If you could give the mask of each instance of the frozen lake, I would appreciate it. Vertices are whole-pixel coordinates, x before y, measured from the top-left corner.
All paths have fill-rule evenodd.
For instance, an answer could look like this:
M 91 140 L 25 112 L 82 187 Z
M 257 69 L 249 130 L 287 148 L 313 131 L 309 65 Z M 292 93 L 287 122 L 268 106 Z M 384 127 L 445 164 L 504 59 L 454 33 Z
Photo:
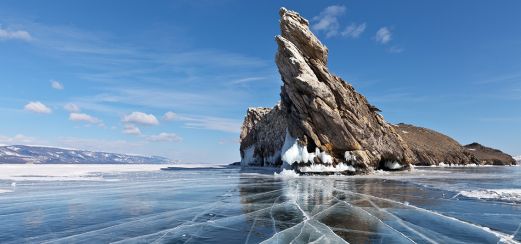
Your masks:
M 275 175 L 267 170 L 242 171 L 238 168 L 184 169 L 161 171 L 159 165 L 80 165 L 75 167 L 68 165 L 0 165 L 0 243 L 186 243 L 308 243 L 433 243 L 521 243 L 521 167 L 435 168 L 417 168 L 412 172 L 388 173 L 384 172 L 373 176 L 309 176 Z

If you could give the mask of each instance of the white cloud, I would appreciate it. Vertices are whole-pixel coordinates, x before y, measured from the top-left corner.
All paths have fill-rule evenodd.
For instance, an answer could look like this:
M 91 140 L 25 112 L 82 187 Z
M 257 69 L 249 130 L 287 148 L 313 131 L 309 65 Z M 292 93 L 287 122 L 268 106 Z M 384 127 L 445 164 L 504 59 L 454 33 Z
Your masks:
M 169 111 L 165 113 L 162 118 L 165 121 L 172 121 L 176 119 L 176 113 L 172 112 L 173 111 Z
M 385 44 L 392 40 L 392 34 L 389 28 L 387 27 L 381 27 L 376 33 L 375 40 L 380 43 L 383 44 Z
M 12 137 L 0 135 L 0 144 L 14 145 L 17 144 L 25 144 L 32 143 L 35 141 L 34 138 L 26 136 L 21 134 L 18 134 Z
M 122 132 L 125 134 L 136 135 L 141 135 L 141 132 L 139 128 L 134 125 L 130 124 L 125 124 Z
M 35 112 L 35 113 L 50 114 L 52 111 L 52 109 L 51 109 L 42 103 L 38 101 L 32 101 L 34 102 L 29 102 L 29 103 L 25 105 L 24 109 L 28 111 Z
M 346 7 L 341 5 L 334 5 L 326 7 L 318 16 L 316 16 L 312 19 L 315 23 L 312 25 L 312 29 L 318 32 L 325 32 L 326 37 L 332 37 L 337 35 L 340 33 L 338 32 L 340 25 L 338 19 L 338 17 L 344 14 L 346 10 Z
M 183 139 L 174 133 L 169 133 L 163 132 L 157 135 L 151 135 L 146 137 L 146 138 L 148 141 L 157 142 L 179 142 Z
M 131 114 L 125 115 L 122 121 L 126 123 L 133 123 L 145 125 L 157 125 L 160 123 L 159 122 L 155 116 L 151 114 L 147 114 L 142 112 L 132 112 Z
M 72 113 L 73 112 L 79 112 L 80 110 L 79 106 L 75 105 L 77 104 L 72 103 L 68 103 L 64 105 L 64 109 L 67 110 L 67 111 Z
M 340 34 L 343 36 L 351 38 L 357 38 L 365 31 L 366 27 L 366 23 L 358 24 L 353 23 L 346 27 L 346 29 Z
M 63 84 L 56 80 L 52 80 L 51 83 L 51 87 L 54 89 L 59 90 L 63 90 L 64 88 Z
M 32 38 L 29 32 L 22 30 L 18 30 L 14 31 L 12 30 L 2 29 L 0 26 L 0 40 L 15 40 L 30 41 L 33 39 Z
M 87 114 L 83 113 L 70 113 L 69 118 L 69 120 L 74 121 L 85 122 L 93 124 L 98 124 L 102 122 L 97 118 Z

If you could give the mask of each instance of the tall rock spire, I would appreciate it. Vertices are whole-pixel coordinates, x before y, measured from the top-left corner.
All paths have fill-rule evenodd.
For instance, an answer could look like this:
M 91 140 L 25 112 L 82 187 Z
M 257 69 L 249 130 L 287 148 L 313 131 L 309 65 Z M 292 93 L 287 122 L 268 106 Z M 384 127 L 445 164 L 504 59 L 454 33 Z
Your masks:
M 355 91 L 353 87 L 340 78 L 330 73 L 327 67 L 327 60 L 328 50 L 310 30 L 308 21 L 295 12 L 283 8 L 279 11 L 281 16 L 280 23 L 281 35 L 277 36 L 278 51 L 276 57 L 276 61 L 283 83 L 281 94 L 282 105 L 287 110 L 288 128 L 290 135 L 307 144 L 309 148 L 317 147 L 331 155 L 338 161 L 345 161 L 346 155 L 355 155 L 358 159 L 355 164 L 360 167 L 378 167 L 378 163 L 392 162 L 396 161 L 407 165 L 411 160 L 411 152 L 398 134 L 368 102 L 365 97 Z

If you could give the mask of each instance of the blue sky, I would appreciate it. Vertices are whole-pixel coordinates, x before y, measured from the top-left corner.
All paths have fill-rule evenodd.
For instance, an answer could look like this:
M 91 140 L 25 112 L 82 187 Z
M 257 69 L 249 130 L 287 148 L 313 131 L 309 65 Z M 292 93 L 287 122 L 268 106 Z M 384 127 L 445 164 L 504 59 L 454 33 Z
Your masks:
M 160 155 L 187 162 L 225 163 L 239 160 L 238 141 L 239 129 L 248 106 L 272 106 L 278 101 L 281 82 L 274 61 L 276 47 L 274 36 L 278 34 L 278 9 L 282 6 L 298 11 L 310 21 L 313 29 L 330 51 L 330 70 L 350 82 L 374 104 L 382 110 L 385 118 L 392 123 L 404 122 L 434 129 L 447 134 L 464 144 L 477 141 L 515 155 L 521 154 L 521 30 L 521 2 L 517 1 L 344 1 L 242 1 L 235 0 L 125 1 L 31 1 L 5 0 L 0 3 L 0 144 L 32 144 L 129 153 Z

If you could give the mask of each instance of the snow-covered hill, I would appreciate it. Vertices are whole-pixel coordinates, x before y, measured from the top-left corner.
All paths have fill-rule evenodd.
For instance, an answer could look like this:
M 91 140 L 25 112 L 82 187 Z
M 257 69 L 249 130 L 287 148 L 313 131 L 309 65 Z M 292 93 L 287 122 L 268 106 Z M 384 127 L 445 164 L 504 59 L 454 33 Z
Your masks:
M 90 164 L 94 163 L 99 164 L 141 164 L 164 163 L 172 163 L 172 160 L 163 157 L 151 156 L 153 157 L 128 155 L 122 154 L 77 150 L 36 146 L 14 145 L 10 146 L 0 146 L 0 163 L 24 163 L 47 164 Z

